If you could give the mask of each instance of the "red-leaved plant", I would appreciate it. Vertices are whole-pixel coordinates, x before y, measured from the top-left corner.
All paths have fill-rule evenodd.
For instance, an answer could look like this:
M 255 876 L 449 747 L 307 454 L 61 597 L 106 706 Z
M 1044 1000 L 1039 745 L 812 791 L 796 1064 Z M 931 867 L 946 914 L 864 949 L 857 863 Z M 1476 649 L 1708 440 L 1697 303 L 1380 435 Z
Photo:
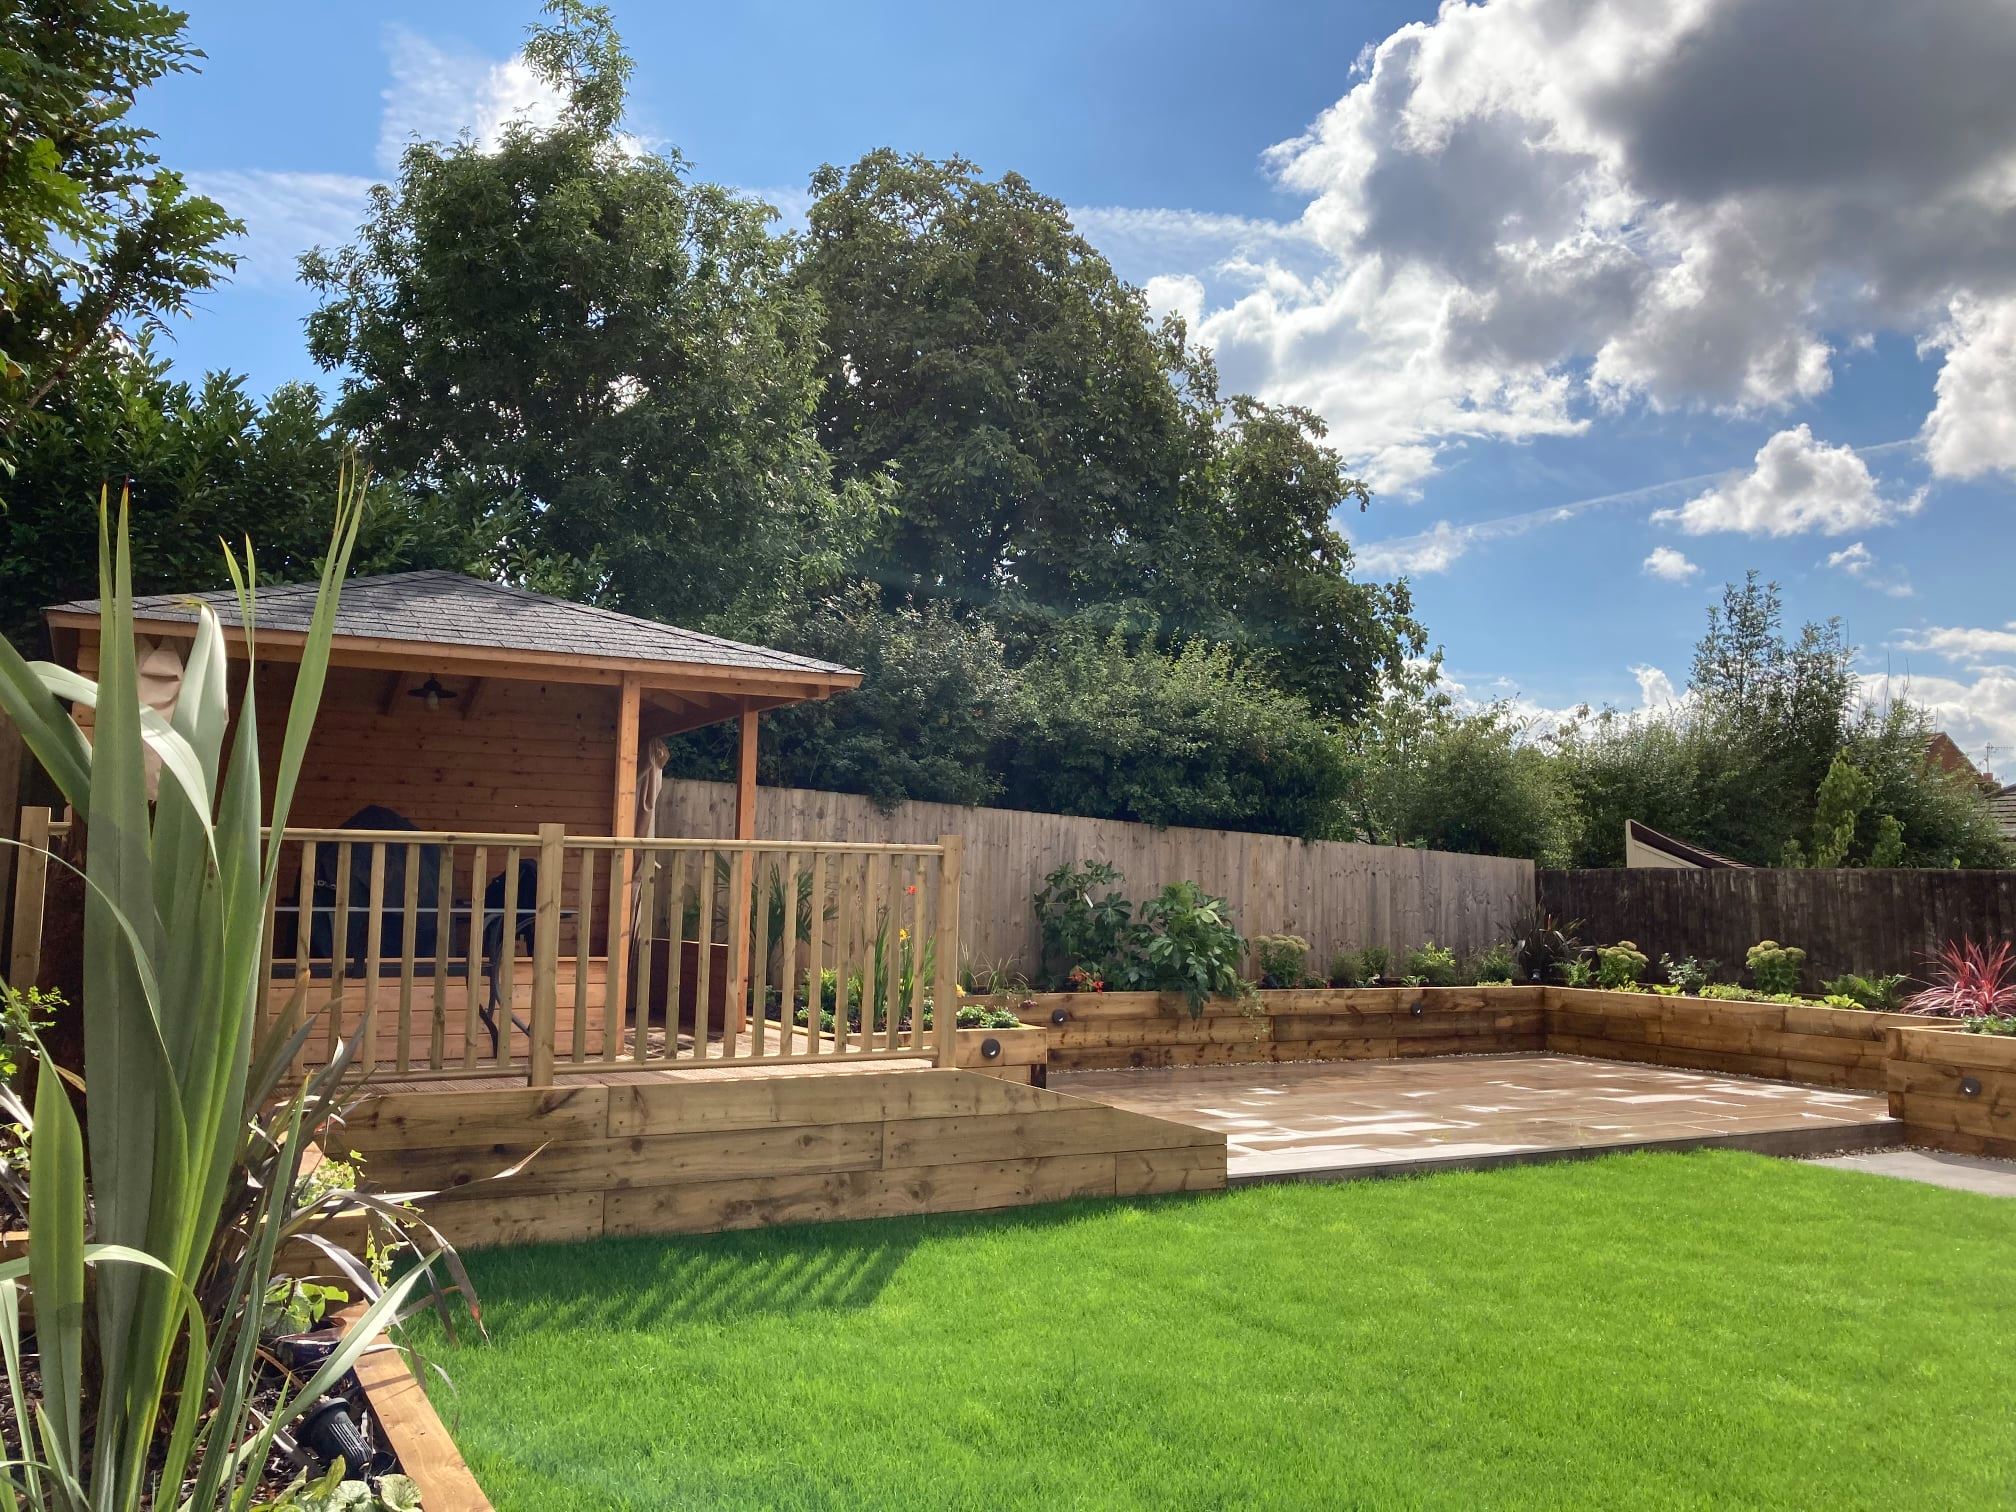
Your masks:
M 1954 1018 L 1979 1018 L 2016 1013 L 2016 952 L 2006 940 L 1992 950 L 1972 940 L 1950 941 L 1939 954 L 1928 960 L 1928 987 L 1910 996 L 1904 1005 L 1910 1012 Z

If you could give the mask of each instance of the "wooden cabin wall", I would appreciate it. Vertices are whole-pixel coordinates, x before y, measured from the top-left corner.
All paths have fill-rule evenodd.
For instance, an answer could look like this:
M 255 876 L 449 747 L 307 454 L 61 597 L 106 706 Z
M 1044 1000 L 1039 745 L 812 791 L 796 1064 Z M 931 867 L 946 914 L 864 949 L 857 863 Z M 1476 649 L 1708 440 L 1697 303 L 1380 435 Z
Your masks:
M 407 692 L 421 677 L 395 686 L 396 673 L 336 666 L 330 671 L 289 822 L 298 828 L 336 827 L 371 803 L 392 809 L 422 830 L 535 834 L 541 823 L 560 822 L 575 834 L 606 835 L 612 820 L 617 692 L 610 687 L 488 678 L 477 688 L 466 677 L 440 679 L 455 696 L 433 710 Z M 294 668 L 270 663 L 260 671 L 261 749 L 268 767 L 263 785 L 266 803 L 272 803 L 272 762 L 280 748 Z M 456 897 L 466 901 L 482 889 L 468 874 L 473 852 L 457 847 Z M 571 854 L 563 882 L 567 907 L 574 906 L 580 861 Z M 506 857 L 494 848 L 488 853 L 485 882 L 503 872 Z
M 608 835 L 612 824 L 618 694 L 613 686 L 498 678 L 441 677 L 441 684 L 454 695 L 434 710 L 409 693 L 426 675 L 331 666 L 289 820 L 297 828 L 335 828 L 369 804 L 397 811 L 421 830 L 534 834 L 541 823 L 560 822 L 576 835 Z M 269 810 L 296 670 L 290 662 L 263 663 L 258 693 L 263 800 Z M 98 661 L 96 635 L 87 634 L 78 648 L 79 671 L 95 676 Z M 471 898 L 470 853 L 461 847 L 455 887 L 458 900 Z M 564 902 L 574 908 L 578 882 L 578 858 L 570 855 Z M 606 871 L 598 879 L 596 949 L 601 947 Z M 242 693 L 244 663 L 233 662 L 231 688 L 234 710 Z M 502 872 L 505 857 L 494 850 L 487 858 L 486 879 Z M 295 895 L 294 877 L 287 873 L 280 888 L 283 899 Z
M 607 835 L 612 818 L 617 692 L 609 687 L 488 678 L 473 690 L 467 678 L 440 679 L 455 696 L 432 710 L 392 681 L 398 674 L 355 668 L 331 668 L 290 821 L 299 827 L 334 827 L 371 803 L 397 811 L 423 830 L 534 833 L 541 823 L 561 822 L 574 834 Z M 279 750 L 294 668 L 271 663 L 260 672 L 261 744 L 270 762 Z M 270 768 L 265 797 L 272 796 Z

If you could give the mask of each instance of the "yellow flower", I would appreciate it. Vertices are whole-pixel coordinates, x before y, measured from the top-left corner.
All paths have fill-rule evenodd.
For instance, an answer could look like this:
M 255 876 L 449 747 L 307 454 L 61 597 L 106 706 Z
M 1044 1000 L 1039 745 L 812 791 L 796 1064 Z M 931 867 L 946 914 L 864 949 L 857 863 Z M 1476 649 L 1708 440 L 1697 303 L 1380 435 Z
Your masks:
M 898 936 L 899 942 L 907 942 L 910 937 L 909 932 L 906 928 L 899 928 Z
M 963 998 L 968 995 L 964 988 L 955 984 L 955 992 L 958 997 Z

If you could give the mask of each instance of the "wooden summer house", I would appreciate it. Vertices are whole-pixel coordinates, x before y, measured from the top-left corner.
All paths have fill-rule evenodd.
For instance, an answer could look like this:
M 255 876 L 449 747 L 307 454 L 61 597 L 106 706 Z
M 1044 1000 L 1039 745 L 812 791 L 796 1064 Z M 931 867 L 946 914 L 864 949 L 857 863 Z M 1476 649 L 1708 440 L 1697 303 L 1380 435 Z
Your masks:
M 402 1076 L 492 1075 L 526 1066 L 537 1083 L 561 1071 L 718 1055 L 797 1058 L 924 1051 L 920 1014 L 898 995 L 917 992 L 916 971 L 896 966 L 896 941 L 923 940 L 931 906 L 957 875 L 944 846 L 870 846 L 762 840 L 755 834 L 757 733 L 763 711 L 830 697 L 861 682 L 852 669 L 448 572 L 422 571 L 352 579 L 343 585 L 328 678 L 292 810 L 268 940 L 269 1009 L 278 1020 L 325 1019 L 305 1062 L 370 1021 L 363 1055 Z M 734 836 L 656 835 L 657 739 L 732 719 L 740 731 Z M 201 601 L 216 611 L 234 655 L 233 705 L 242 696 L 245 632 L 229 592 L 144 596 L 134 606 L 144 700 L 170 708 Z M 256 623 L 261 755 L 275 760 L 317 592 L 312 584 L 261 588 Z M 99 604 L 81 600 L 46 611 L 55 658 L 94 676 L 98 664 Z M 855 983 L 854 1014 L 821 1031 L 815 1010 L 822 975 Z

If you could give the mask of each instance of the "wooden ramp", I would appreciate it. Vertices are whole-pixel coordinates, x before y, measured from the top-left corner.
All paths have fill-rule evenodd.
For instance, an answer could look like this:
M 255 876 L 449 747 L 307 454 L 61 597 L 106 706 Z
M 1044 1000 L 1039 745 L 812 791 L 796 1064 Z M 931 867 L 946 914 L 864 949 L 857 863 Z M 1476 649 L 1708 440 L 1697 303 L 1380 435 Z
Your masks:
M 370 1095 L 331 1138 L 332 1152 L 361 1154 L 374 1185 L 387 1191 L 432 1190 L 422 1208 L 452 1242 L 467 1247 L 1000 1208 L 1071 1198 L 1220 1189 L 1226 1183 L 1226 1138 L 1216 1131 L 977 1073 L 949 1069 L 861 1070 L 845 1075 L 754 1075 L 745 1067 L 734 1076 L 668 1071 L 622 1084 L 392 1091 Z M 523 1160 L 525 1169 L 503 1180 L 486 1180 Z

